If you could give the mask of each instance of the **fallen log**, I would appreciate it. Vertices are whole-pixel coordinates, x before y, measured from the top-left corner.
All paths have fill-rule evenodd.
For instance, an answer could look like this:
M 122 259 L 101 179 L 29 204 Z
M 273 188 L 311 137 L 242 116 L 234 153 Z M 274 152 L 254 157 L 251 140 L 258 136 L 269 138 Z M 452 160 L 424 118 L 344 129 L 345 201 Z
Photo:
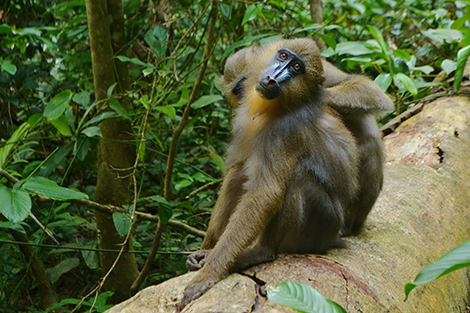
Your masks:
M 424 106 L 422 111 L 405 121 L 384 139 L 388 155 L 385 171 L 384 188 L 360 236 L 345 238 L 348 248 L 332 250 L 323 256 L 311 255 L 294 255 L 282 256 L 275 261 L 259 265 L 244 271 L 245 276 L 237 273 L 231 275 L 217 284 L 205 294 L 185 308 L 184 312 L 293 312 L 293 310 L 266 300 L 263 285 L 270 287 L 285 281 L 296 281 L 312 286 L 326 297 L 335 301 L 349 312 L 465 312 L 470 289 L 467 269 L 458 270 L 431 283 L 414 289 L 405 303 L 404 285 L 413 280 L 422 268 L 453 248 L 470 239 L 470 99 L 465 97 L 451 97 L 440 99 Z M 159 285 L 146 288 L 130 299 L 112 308 L 107 312 L 174 312 L 184 289 L 195 273 L 190 273 L 169 280 Z

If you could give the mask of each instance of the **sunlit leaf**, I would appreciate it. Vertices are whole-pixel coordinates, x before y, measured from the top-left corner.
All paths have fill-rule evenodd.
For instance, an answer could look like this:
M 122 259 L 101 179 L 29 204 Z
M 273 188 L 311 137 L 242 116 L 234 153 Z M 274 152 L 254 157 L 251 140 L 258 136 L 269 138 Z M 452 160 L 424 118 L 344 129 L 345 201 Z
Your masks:
M 0 188 L 0 213 L 12 223 L 17 223 L 24 220 L 30 214 L 32 205 L 31 200 L 29 194 L 25 191 L 21 189 L 15 189 L 11 190 L 5 186 L 1 185 Z
M 84 107 L 86 107 L 90 102 L 90 93 L 87 91 L 83 91 L 81 92 L 73 95 L 73 101 L 79 104 Z
M 367 44 L 362 42 L 358 42 L 352 41 L 354 42 L 342 42 L 338 43 L 335 50 L 337 54 L 341 55 L 344 54 L 348 54 L 357 56 L 366 54 L 370 54 L 375 52 L 369 49 Z
M 51 124 L 58 130 L 61 135 L 66 136 L 72 136 L 72 132 L 70 128 L 69 123 L 65 116 L 63 115 L 58 118 L 50 121 Z
M 220 155 L 215 152 L 210 152 L 209 154 L 212 160 L 217 166 L 221 171 L 223 174 L 225 171 L 225 165 L 224 161 Z
M 390 73 L 381 73 L 376 77 L 375 81 L 381 88 L 384 92 L 386 92 L 392 82 L 392 77 Z
M 437 28 L 439 29 L 433 29 L 423 30 L 422 33 L 423 34 L 433 40 L 440 44 L 442 44 L 445 42 L 460 42 L 464 37 L 462 33 L 458 30 L 452 29 Z
M 470 241 L 468 241 L 463 244 L 455 248 L 446 254 L 430 264 L 423 269 L 417 276 L 413 282 L 405 285 L 405 291 L 406 299 L 411 291 L 416 287 L 420 285 L 424 285 L 442 276 L 461 268 L 470 266 Z
M 11 75 L 15 75 L 17 70 L 17 67 L 13 64 L 7 61 L 1 61 L 0 59 L 1 63 L 1 67 L 2 71 L 4 71 L 10 74 Z
M 448 75 L 454 71 L 456 70 L 457 66 L 457 62 L 447 59 L 441 63 L 441 67 L 446 73 Z
M 165 105 L 167 106 L 156 106 L 155 109 L 163 113 L 173 119 L 177 118 L 176 117 L 176 111 L 174 107 L 170 105 Z
M 219 95 L 210 95 L 206 96 L 203 96 L 198 99 L 198 100 L 191 104 L 191 108 L 194 109 L 199 109 L 215 102 L 223 100 L 223 97 Z
M 25 136 L 27 132 L 31 127 L 29 123 L 25 122 L 19 126 L 18 129 L 15 130 L 11 136 L 6 142 L 3 147 L 0 147 L 0 168 L 1 168 L 5 169 L 6 167 L 7 162 L 10 158 L 10 155 L 13 149 L 18 145 L 20 140 Z
M 397 73 L 399 74 L 394 75 L 393 79 L 396 86 L 397 85 L 400 89 L 402 85 L 407 90 L 414 95 L 416 95 L 418 93 L 417 88 L 415 84 L 411 78 L 402 73 Z
M 286 282 L 276 285 L 274 289 L 267 288 L 268 299 L 272 302 L 287 306 L 299 312 L 312 313 L 346 313 L 346 311 L 337 303 L 325 298 L 317 291 L 313 288 L 307 285 L 295 282 Z
M 257 5 L 250 5 L 246 11 L 244 15 L 244 17 L 242 21 L 242 25 L 246 24 L 248 22 L 253 20 L 258 16 L 259 12 L 257 7 L 255 6 Z
M 46 106 L 45 110 L 44 111 L 44 117 L 48 120 L 50 121 L 58 119 L 62 115 L 72 99 L 73 95 L 72 91 L 68 90 L 65 90 L 55 96 Z
M 453 87 L 456 92 L 458 92 L 461 86 L 462 81 L 463 77 L 463 73 L 467 62 L 467 60 L 470 54 L 470 46 L 467 46 L 467 47 L 460 49 L 457 54 L 457 66 L 454 80 Z
M 88 137 L 99 137 L 101 136 L 101 132 L 99 127 L 97 126 L 91 126 L 81 131 L 81 133 L 86 135 Z

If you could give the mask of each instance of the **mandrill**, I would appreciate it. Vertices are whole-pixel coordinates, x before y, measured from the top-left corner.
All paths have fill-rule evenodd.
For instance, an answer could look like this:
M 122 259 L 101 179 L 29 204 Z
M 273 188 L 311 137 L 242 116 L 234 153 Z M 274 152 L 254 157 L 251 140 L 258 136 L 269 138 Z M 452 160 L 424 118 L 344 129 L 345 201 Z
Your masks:
M 276 40 L 265 45 L 243 49 L 226 61 L 223 85 L 229 102 L 238 109 L 233 122 L 232 140 L 228 148 L 226 164 L 227 171 L 201 249 L 190 256 L 187 263 L 188 269 L 199 271 L 186 288 L 179 310 L 203 294 L 216 283 L 232 272 L 273 259 L 278 253 L 323 253 L 329 248 L 342 245 L 339 237 L 359 230 L 377 197 L 382 185 L 383 147 L 373 113 L 391 107 L 391 102 L 378 86 L 364 77 L 345 74 L 321 58 L 319 48 L 310 39 Z

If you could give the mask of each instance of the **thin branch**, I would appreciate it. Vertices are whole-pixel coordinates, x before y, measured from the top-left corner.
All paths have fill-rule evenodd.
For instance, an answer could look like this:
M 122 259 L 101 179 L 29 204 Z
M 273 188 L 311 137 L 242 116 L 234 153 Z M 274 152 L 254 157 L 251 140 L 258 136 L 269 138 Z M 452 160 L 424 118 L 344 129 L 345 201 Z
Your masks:
M 106 213 L 111 214 L 115 212 L 124 213 L 129 213 L 129 211 L 120 206 L 110 205 L 106 205 L 95 202 L 90 200 L 84 199 L 71 199 L 66 202 L 70 202 L 90 207 L 90 208 Z M 205 232 L 199 230 L 184 223 L 174 220 L 169 220 L 168 225 L 175 229 L 188 233 L 197 237 L 204 238 Z M 147 213 L 135 211 L 135 215 L 140 219 L 155 222 L 159 222 L 159 217 Z M 6 171 L 0 168 L 0 176 L 7 178 L 10 182 L 14 184 L 20 181 L 15 177 Z M 40 202 L 49 202 L 54 200 L 40 195 L 35 194 L 31 195 Z
M 210 18 L 207 40 L 198 74 L 189 99 L 184 111 L 180 122 L 173 131 L 172 140 L 168 157 L 166 175 L 165 173 L 164 194 L 164 198 L 168 201 L 171 197 L 171 180 L 176 152 L 176 147 L 180 136 L 186 124 L 191 111 L 191 104 L 195 101 L 199 94 L 199 90 L 205 73 L 212 48 L 215 29 L 215 25 L 217 14 L 217 6 L 213 0 L 209 20 Z M 135 294 L 140 287 L 143 281 L 150 271 L 151 265 L 155 257 L 160 241 L 161 235 L 165 227 L 165 225 L 159 221 L 155 233 L 152 247 L 143 269 L 131 287 L 130 294 Z

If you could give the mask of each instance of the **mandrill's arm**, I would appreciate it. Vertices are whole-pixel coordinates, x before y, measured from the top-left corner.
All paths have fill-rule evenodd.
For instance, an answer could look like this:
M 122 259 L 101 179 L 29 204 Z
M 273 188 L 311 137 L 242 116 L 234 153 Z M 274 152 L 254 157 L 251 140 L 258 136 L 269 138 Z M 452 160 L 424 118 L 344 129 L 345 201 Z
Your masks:
M 330 63 L 325 60 L 322 60 L 324 71 L 325 80 L 323 85 L 326 89 L 326 103 L 342 115 L 347 116 L 354 116 L 366 114 L 372 114 L 387 110 L 393 110 L 393 103 L 390 99 L 375 82 L 364 76 L 358 75 L 350 75 L 343 72 Z
M 251 175 L 246 187 L 247 191 L 240 200 L 233 213 L 223 233 L 215 246 L 208 254 L 204 265 L 190 283 L 184 293 L 184 296 L 180 306 L 180 310 L 193 300 L 198 298 L 219 281 L 225 277 L 231 272 L 238 259 L 243 253 L 260 235 L 266 226 L 281 208 L 286 186 L 290 178 L 289 174 L 294 166 L 295 158 L 291 158 L 290 162 L 283 161 L 287 165 L 281 171 L 274 171 L 263 166 L 263 170 L 256 166 L 257 161 L 253 161 L 252 169 L 255 169 L 258 173 Z

